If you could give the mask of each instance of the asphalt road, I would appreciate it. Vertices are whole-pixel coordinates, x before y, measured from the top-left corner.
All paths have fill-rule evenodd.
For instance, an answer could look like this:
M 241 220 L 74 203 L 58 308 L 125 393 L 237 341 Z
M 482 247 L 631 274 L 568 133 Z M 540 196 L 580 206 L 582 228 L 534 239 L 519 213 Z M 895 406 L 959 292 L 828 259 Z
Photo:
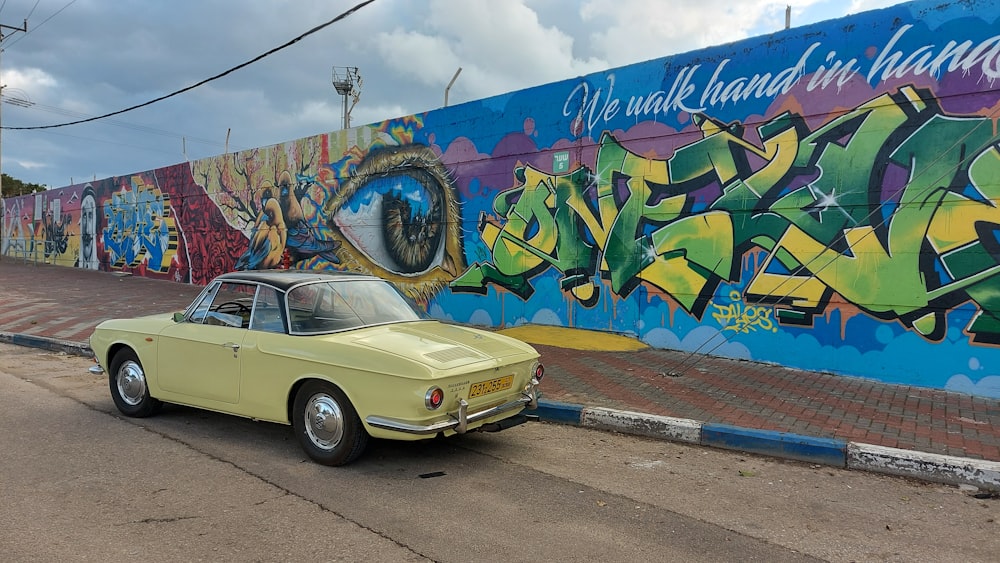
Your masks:
M 306 460 L 288 428 L 172 406 L 155 418 L 138 420 L 119 417 L 108 394 L 106 379 L 86 374 L 87 359 L 0 344 L 0 549 L 5 561 L 131 561 L 141 557 L 169 561 L 285 561 L 304 557 L 326 561 L 806 561 L 994 561 L 1000 545 L 1000 500 L 976 498 L 961 489 L 863 473 L 794 463 L 557 425 L 533 423 L 502 432 L 417 443 L 374 441 L 361 461 L 344 468 L 327 468 Z

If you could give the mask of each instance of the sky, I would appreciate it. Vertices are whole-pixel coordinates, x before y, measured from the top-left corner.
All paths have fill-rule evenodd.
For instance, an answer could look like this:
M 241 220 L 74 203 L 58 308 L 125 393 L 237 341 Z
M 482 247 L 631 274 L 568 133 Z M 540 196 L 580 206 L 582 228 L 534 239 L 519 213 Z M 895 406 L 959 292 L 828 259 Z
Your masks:
M 332 87 L 334 69 L 358 68 L 361 93 L 349 116 L 352 127 L 444 107 L 446 87 L 462 68 L 446 96 L 450 105 L 781 30 L 788 5 L 794 27 L 897 4 L 898 0 L 437 0 L 375 0 L 345 18 L 247 66 L 178 95 L 113 117 L 58 128 L 23 130 L 9 128 L 53 125 L 109 114 L 165 96 L 253 60 L 352 9 L 359 0 L 0 0 L 2 103 L 0 107 L 0 170 L 11 177 L 52 188 L 146 170 L 342 129 L 344 98 Z

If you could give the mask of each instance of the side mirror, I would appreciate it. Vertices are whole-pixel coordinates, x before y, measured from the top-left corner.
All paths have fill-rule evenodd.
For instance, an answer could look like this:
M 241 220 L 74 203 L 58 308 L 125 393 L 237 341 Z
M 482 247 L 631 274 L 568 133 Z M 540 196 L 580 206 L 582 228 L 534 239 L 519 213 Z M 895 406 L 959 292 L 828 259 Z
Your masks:
M 184 312 L 175 312 L 173 315 L 173 321 L 176 323 L 182 322 L 184 319 Z

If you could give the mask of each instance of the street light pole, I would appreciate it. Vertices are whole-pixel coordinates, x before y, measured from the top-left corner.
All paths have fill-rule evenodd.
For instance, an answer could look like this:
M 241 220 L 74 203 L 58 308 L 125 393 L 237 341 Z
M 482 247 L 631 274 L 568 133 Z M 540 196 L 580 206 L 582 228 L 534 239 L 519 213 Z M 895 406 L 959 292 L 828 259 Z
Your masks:
M 0 258 L 3 254 L 3 228 L 4 222 L 3 218 L 6 208 L 3 196 L 2 181 L 2 143 L 0 143 Z M 27 32 L 27 21 L 25 18 L 22 27 L 16 27 L 0 24 L 0 57 L 2 57 L 2 42 L 5 37 L 4 30 L 8 29 L 14 32 L 18 31 Z M 2 94 L 4 86 L 2 82 L 2 75 L 0 75 L 0 140 L 2 140 Z
M 346 130 L 350 128 L 350 113 L 360 97 L 360 91 L 362 80 L 357 67 L 333 67 L 333 78 L 332 82 L 335 89 L 339 95 L 343 96 L 343 129 Z M 348 97 L 353 97 L 353 103 L 348 107 Z
M 462 71 L 462 67 L 458 67 L 458 69 L 445 89 L 444 96 L 444 107 L 448 107 L 449 97 L 449 92 L 451 88 L 457 79 L 459 75 Z

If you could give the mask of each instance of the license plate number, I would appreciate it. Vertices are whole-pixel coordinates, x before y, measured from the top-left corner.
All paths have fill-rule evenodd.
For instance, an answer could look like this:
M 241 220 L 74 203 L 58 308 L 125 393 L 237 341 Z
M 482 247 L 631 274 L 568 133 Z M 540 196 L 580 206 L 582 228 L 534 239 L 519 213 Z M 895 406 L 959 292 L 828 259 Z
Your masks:
M 512 388 L 514 375 L 508 375 L 503 377 L 493 379 L 473 384 L 470 389 L 469 398 L 473 398 Z

